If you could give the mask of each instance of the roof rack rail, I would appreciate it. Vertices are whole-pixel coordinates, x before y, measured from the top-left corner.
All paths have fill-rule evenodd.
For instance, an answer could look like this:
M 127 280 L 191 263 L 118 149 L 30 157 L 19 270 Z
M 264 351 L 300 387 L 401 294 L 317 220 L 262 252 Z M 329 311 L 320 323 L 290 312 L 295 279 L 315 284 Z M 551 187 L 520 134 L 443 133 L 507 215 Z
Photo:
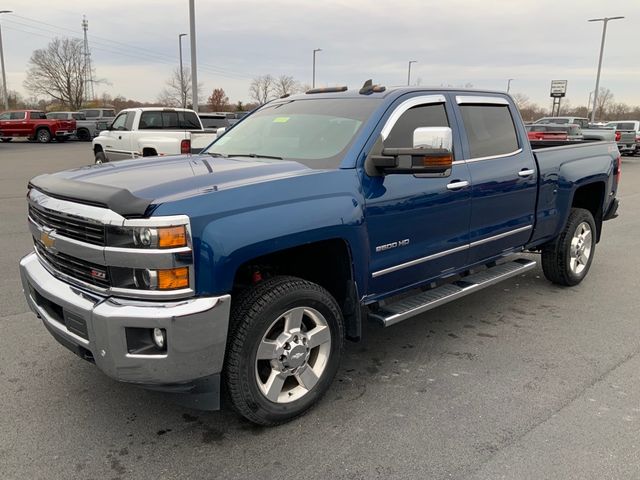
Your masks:
M 343 92 L 348 90 L 348 86 L 338 86 L 336 87 L 335 87 L 314 88 L 305 92 L 307 94 L 327 93 L 336 92 Z
M 368 79 L 370 80 L 365 81 L 362 88 L 359 90 L 359 94 L 366 95 L 368 95 L 372 93 L 378 93 L 386 91 L 386 87 L 381 85 L 373 85 L 372 79 Z

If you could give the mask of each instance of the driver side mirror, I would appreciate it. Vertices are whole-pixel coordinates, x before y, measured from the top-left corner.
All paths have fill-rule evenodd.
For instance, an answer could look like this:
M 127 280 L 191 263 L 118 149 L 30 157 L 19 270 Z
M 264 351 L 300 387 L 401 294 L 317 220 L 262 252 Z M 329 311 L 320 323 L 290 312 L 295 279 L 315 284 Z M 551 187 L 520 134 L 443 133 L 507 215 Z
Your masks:
M 413 135 L 413 146 L 409 148 L 387 148 L 383 147 L 380 155 L 373 154 L 368 157 L 365 165 L 367 173 L 378 172 L 378 175 L 393 174 L 412 174 L 424 177 L 445 177 L 450 175 L 453 163 L 452 140 L 452 130 L 448 127 L 421 127 L 414 130 Z

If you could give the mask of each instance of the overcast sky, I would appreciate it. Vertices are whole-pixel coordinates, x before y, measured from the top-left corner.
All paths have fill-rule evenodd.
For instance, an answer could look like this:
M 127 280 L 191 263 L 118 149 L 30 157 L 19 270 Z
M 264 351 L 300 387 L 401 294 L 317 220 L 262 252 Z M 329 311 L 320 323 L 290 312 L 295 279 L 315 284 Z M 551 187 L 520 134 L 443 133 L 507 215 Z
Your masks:
M 199 69 L 198 75 L 207 97 L 213 88 L 222 87 L 233 102 L 249 100 L 248 87 L 252 77 L 266 73 L 291 75 L 303 83 L 311 84 L 313 48 L 323 48 L 317 55 L 317 84 L 359 87 L 368 78 L 387 86 L 406 84 L 408 60 L 418 61 L 412 67 L 412 79 L 424 85 L 449 85 L 506 90 L 507 78 L 513 78 L 511 93 L 522 93 L 541 105 L 548 105 L 550 80 L 568 79 L 567 97 L 573 106 L 584 105 L 594 87 L 602 23 L 588 23 L 586 19 L 622 15 L 627 19 L 609 22 L 601 85 L 613 91 L 616 101 L 640 105 L 640 35 L 640 0 L 421 0 L 376 1 L 372 0 L 196 0 L 196 31 Z M 178 33 L 189 33 L 188 0 L 104 0 L 100 1 L 48 0 L 0 0 L 0 10 L 14 10 L 13 14 L 0 15 L 9 89 L 28 95 L 22 86 L 28 61 L 33 49 L 42 48 L 55 36 L 82 36 L 82 14 L 89 20 L 89 39 L 96 76 L 110 82 L 96 89 L 143 101 L 154 101 L 178 61 Z M 188 36 L 183 41 L 185 63 L 189 61 Z

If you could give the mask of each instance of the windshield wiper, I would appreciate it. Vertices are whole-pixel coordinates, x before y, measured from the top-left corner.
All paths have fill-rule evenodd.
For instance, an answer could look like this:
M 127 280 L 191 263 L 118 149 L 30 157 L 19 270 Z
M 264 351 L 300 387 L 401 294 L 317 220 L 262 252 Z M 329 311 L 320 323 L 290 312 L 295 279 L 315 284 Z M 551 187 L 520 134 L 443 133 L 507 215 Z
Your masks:
M 228 157 L 242 157 L 259 158 L 274 159 L 279 160 L 283 160 L 283 158 L 282 157 L 266 155 L 259 154 L 253 153 L 249 153 L 247 154 L 228 154 Z
M 228 155 L 222 153 L 212 152 L 204 152 L 207 154 L 213 157 L 220 158 L 228 158 Z

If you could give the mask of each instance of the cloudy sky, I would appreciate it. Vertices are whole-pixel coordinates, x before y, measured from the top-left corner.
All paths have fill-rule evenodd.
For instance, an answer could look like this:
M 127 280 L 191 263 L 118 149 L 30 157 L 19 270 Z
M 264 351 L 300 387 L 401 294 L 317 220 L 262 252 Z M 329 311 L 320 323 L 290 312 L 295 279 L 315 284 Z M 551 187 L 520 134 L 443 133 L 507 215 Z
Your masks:
M 472 85 L 477 88 L 506 89 L 507 79 L 513 77 L 511 93 L 522 93 L 541 105 L 549 105 L 549 84 L 552 79 L 568 79 L 568 98 L 573 106 L 585 104 L 594 87 L 602 23 L 588 23 L 586 19 L 622 15 L 627 18 L 609 23 L 601 85 L 613 91 L 616 101 L 640 105 L 640 71 L 639 50 L 640 0 L 397 0 L 391 1 L 357 0 L 196 0 L 196 19 L 199 77 L 207 96 L 213 88 L 223 87 L 232 101 L 249 101 L 248 88 L 251 78 L 265 73 L 291 75 L 304 83 L 311 84 L 313 48 L 323 48 L 317 57 L 317 85 L 347 84 L 353 89 L 369 78 L 389 86 L 407 83 L 407 61 L 414 60 L 412 79 L 424 85 Z M 104 0 L 100 1 L 48 0 L 0 0 L 0 10 L 14 10 L 13 14 L 0 15 L 9 89 L 28 95 L 22 85 L 31 51 L 45 46 L 55 36 L 82 36 L 81 23 L 83 13 L 89 21 L 89 38 L 96 75 L 110 82 L 96 90 L 145 101 L 154 101 L 178 61 L 178 33 L 189 33 L 188 0 Z M 189 61 L 188 37 L 184 46 L 185 62 Z

